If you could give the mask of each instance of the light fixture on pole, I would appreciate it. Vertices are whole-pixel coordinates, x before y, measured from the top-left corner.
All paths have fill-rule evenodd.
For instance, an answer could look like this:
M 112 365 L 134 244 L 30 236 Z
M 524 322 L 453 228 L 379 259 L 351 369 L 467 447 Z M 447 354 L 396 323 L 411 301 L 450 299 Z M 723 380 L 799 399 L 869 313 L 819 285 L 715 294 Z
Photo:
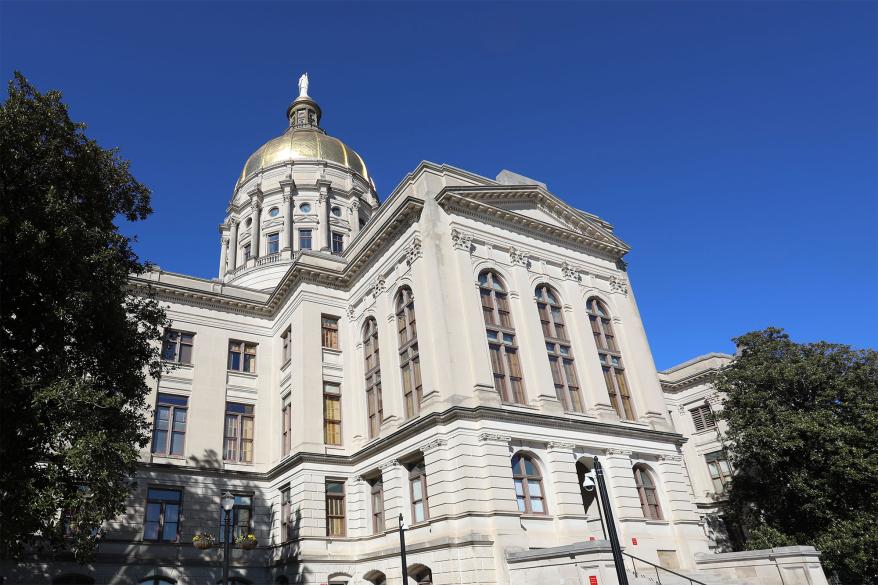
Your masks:
M 598 493 L 596 474 L 594 470 L 585 473 L 582 485 L 584 491 L 589 494 L 594 494 L 597 501 L 597 508 L 603 536 L 604 540 L 607 540 L 607 535 L 605 525 L 604 526 L 603 514 L 601 510 L 601 501 Z M 586 515 L 587 517 L 588 510 L 586 510 Z
M 224 511 L 225 515 L 224 544 L 223 585 L 228 585 L 229 573 L 230 541 L 230 521 L 231 513 L 234 507 L 235 502 L 235 498 L 230 492 L 226 491 L 221 495 L 221 506 Z
M 619 585 L 629 585 L 616 529 L 609 497 L 602 466 L 597 456 L 595 456 L 593 469 L 597 483 L 598 491 L 603 508 L 606 521 L 606 529 L 608 533 L 610 543 Z
M 408 527 L 405 522 L 402 513 L 400 513 L 398 518 L 399 526 L 401 556 L 402 570 L 402 581 L 403 585 L 407 585 L 408 581 L 407 566 L 406 553 L 405 538 L 404 534 Z

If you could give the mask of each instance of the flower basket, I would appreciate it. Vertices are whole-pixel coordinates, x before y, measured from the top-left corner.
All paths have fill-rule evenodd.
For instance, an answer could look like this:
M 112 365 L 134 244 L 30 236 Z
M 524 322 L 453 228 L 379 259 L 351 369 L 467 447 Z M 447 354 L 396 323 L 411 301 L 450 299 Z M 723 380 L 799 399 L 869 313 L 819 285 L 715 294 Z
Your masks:
M 246 535 L 240 535 L 235 538 L 235 544 L 239 547 L 243 549 L 248 550 L 254 549 L 257 545 L 257 540 L 254 534 L 248 534 Z
M 204 532 L 198 531 L 195 535 L 192 540 L 195 547 L 200 550 L 205 550 L 209 549 L 213 547 L 215 543 L 215 538 L 212 534 Z
M 239 545 L 242 549 L 249 550 L 253 549 L 257 546 L 257 542 L 255 540 L 253 541 L 245 541 L 241 543 L 239 543 Z
M 193 544 L 197 549 L 201 550 L 205 550 L 209 549 L 213 547 L 213 542 L 209 540 L 203 539 L 202 540 L 194 541 Z

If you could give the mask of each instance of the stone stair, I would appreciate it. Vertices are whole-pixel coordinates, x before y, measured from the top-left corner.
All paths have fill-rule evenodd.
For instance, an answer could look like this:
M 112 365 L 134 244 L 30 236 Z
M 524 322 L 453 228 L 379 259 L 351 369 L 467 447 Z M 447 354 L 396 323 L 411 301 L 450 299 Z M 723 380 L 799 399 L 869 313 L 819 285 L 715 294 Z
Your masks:
M 628 577 L 629 585 L 693 585 L 686 577 L 690 577 L 697 582 L 707 585 L 760 585 L 755 581 L 738 579 L 708 571 L 695 571 L 677 570 L 683 577 L 659 570 L 658 576 L 650 574 L 651 570 L 647 568 L 642 571 L 638 570 L 636 576 L 634 571 L 626 570 Z

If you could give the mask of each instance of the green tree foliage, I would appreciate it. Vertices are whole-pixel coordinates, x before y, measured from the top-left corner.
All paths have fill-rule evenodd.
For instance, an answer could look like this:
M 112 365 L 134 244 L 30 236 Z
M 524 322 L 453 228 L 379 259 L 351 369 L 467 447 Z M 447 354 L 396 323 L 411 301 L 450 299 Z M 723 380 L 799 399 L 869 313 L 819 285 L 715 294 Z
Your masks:
M 804 344 L 794 343 L 783 330 L 771 328 L 735 338 L 741 355 L 717 377 L 716 388 L 725 395 L 722 417 L 727 421 L 732 463 L 736 470 L 729 493 L 729 507 L 750 531 L 752 549 L 795 544 L 813 545 L 823 553 L 822 560 L 828 569 L 837 571 L 845 583 L 878 583 L 878 352 L 823 342 Z
M 157 374 L 160 363 L 155 343 L 166 317 L 156 301 L 129 294 L 128 277 L 146 270 L 131 248 L 131 240 L 119 233 L 113 219 L 142 220 L 151 213 L 149 189 L 135 180 L 115 150 L 105 150 L 84 134 L 84 124 L 72 122 L 58 92 L 40 93 L 17 72 L 0 110 L 0 358 L 0 554 L 14 557 L 35 546 L 71 548 L 80 561 L 88 559 L 99 541 L 101 524 L 123 512 L 139 450 L 149 442 L 146 374 Z

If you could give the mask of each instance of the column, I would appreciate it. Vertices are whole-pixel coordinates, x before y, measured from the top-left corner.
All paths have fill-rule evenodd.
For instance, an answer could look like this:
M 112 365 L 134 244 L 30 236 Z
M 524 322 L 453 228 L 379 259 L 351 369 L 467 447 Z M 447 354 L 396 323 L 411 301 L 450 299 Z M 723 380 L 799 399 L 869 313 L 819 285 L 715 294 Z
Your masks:
M 231 253 L 229 259 L 229 272 L 234 271 L 237 266 L 238 242 L 239 221 L 236 219 L 231 219 L 231 232 L 230 251 Z
M 258 200 L 254 199 L 252 203 L 252 207 L 251 216 L 252 220 L 251 231 L 251 251 L 253 259 L 258 259 L 260 256 L 260 243 L 261 233 L 260 226 L 261 204 Z
M 219 273 L 218 275 L 220 279 L 225 275 L 226 271 L 227 257 L 229 243 L 229 239 L 226 237 L 221 237 L 221 249 L 220 256 Z
M 576 459 L 574 451 L 575 446 L 571 443 L 557 442 L 548 442 L 546 461 L 548 467 L 547 474 L 553 485 L 555 498 L 555 514 L 558 519 L 571 518 L 577 519 L 577 533 L 586 533 L 585 512 L 583 507 L 580 487 L 576 470 Z
M 446 440 L 441 438 L 435 438 L 423 445 L 420 449 L 423 454 L 426 473 L 429 518 L 451 515 L 454 511 L 451 499 L 457 485 L 457 471 L 450 469 L 449 455 L 450 455 Z
M 356 193 L 351 201 L 350 238 L 351 241 L 357 236 L 360 230 L 359 213 L 360 202 Z
M 379 466 L 382 476 L 384 504 L 385 527 L 390 528 L 396 526 L 398 521 L 398 516 L 401 512 L 410 524 L 409 512 L 406 508 L 404 491 L 408 489 L 407 482 L 407 471 L 395 458 Z
M 284 208 L 284 219 L 283 226 L 284 240 L 282 250 L 283 251 L 291 250 L 293 246 L 292 225 L 292 198 L 291 194 L 285 192 L 283 196 Z
M 319 220 L 317 234 L 317 238 L 314 244 L 315 250 L 326 251 L 331 251 L 330 207 L 331 208 L 329 193 L 330 181 L 318 180 L 317 185 L 319 191 L 318 204 L 318 216 Z

